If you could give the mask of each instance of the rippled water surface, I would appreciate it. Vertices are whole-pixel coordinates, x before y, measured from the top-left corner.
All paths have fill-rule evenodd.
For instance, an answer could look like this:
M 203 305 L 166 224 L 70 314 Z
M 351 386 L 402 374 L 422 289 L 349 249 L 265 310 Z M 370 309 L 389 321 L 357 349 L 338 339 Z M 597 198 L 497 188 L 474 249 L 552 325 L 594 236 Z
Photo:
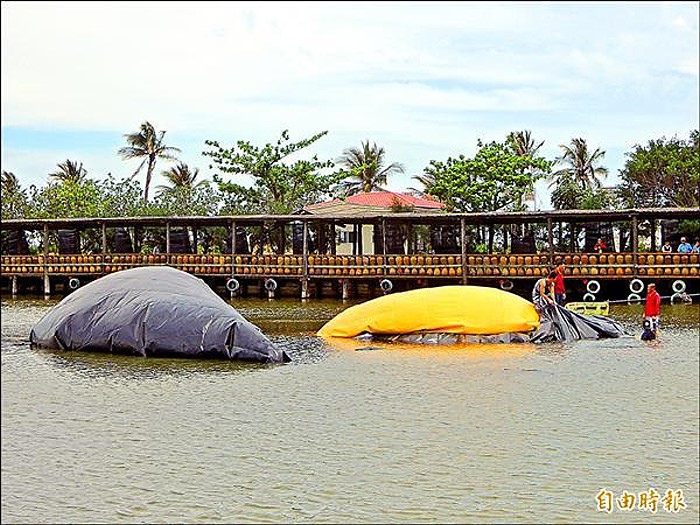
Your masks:
M 639 522 L 698 522 L 699 487 L 699 305 L 665 306 L 661 339 L 647 344 L 639 339 L 640 306 L 611 307 L 611 315 L 623 323 L 631 335 L 622 339 L 545 345 L 475 345 L 427 347 L 320 340 L 313 335 L 322 324 L 351 303 L 239 300 L 231 303 L 294 358 L 288 365 L 262 365 L 177 359 L 155 359 L 33 350 L 28 343 L 29 329 L 55 301 L 3 299 L 2 306 L 2 523 L 156 523 L 307 522 L 322 523 Z M 656 514 L 636 508 L 625 513 L 614 506 L 611 515 L 597 510 L 596 496 L 600 491 L 640 493 L 653 488 L 660 493 L 683 490 L 685 508 L 674 514 L 659 506 Z

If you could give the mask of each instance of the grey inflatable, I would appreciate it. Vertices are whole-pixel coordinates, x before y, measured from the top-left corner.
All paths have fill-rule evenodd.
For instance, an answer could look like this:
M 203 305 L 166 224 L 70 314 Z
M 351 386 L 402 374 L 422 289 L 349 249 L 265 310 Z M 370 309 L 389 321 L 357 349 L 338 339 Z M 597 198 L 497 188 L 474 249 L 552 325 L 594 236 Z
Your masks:
M 277 349 L 262 331 L 216 294 L 202 280 L 182 271 L 168 267 L 144 267 L 121 271 L 98 279 L 73 292 L 48 311 L 31 330 L 30 341 L 33 345 L 50 349 L 111 352 L 145 356 L 159 356 L 201 358 L 219 358 L 267 363 L 289 362 L 290 358 L 285 352 Z
M 623 327 L 617 322 L 611 318 L 599 315 L 584 315 L 569 310 L 557 304 L 548 306 L 541 314 L 540 326 L 531 337 L 531 342 L 538 343 L 552 342 L 556 341 L 567 342 L 583 339 L 617 338 L 625 335 Z

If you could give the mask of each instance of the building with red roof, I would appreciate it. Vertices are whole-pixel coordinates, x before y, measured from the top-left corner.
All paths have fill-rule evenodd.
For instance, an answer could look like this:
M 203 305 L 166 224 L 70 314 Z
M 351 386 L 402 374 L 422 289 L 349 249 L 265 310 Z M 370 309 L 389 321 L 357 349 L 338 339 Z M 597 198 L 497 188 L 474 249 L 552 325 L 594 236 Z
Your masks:
M 446 208 L 444 204 L 429 197 L 417 197 L 410 194 L 387 191 L 360 193 L 350 196 L 345 199 L 335 199 L 305 206 L 304 212 L 314 215 L 324 215 L 347 214 L 352 216 L 361 215 L 369 211 L 373 213 L 389 213 L 398 211 L 407 212 L 439 212 Z
M 301 213 L 320 216 L 331 216 L 363 217 L 393 213 L 443 213 L 445 208 L 444 204 L 430 197 L 419 197 L 406 193 L 401 193 L 389 191 L 377 191 L 356 194 L 343 199 L 334 199 L 305 206 Z M 375 254 L 375 227 L 370 224 L 336 224 L 336 254 Z M 394 238 L 393 226 L 389 226 L 388 233 L 390 237 Z M 405 239 L 399 239 L 399 244 L 405 243 Z

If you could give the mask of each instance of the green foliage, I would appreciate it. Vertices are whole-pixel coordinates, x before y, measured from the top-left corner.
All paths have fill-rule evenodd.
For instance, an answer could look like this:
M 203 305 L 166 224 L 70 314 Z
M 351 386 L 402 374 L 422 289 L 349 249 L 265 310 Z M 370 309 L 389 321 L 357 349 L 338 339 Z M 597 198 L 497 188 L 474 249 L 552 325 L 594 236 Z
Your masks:
M 12 172 L 8 172 L 3 170 L 2 173 L 0 191 L 1 189 L 1 216 L 3 220 L 10 219 L 17 219 L 25 217 L 29 206 L 27 191 L 22 188 L 16 176 Z
M 159 216 L 210 216 L 218 214 L 222 195 L 216 189 L 207 183 L 192 187 L 176 187 L 172 188 L 168 191 L 157 194 L 155 201 L 152 205 L 153 213 Z
M 345 179 L 333 190 L 335 194 L 341 197 L 346 197 L 363 192 L 366 193 L 383 189 L 387 182 L 388 176 L 393 174 L 404 173 L 405 169 L 401 163 L 392 163 L 385 166 L 385 151 L 383 147 L 378 147 L 375 143 L 370 146 L 369 141 L 361 143 L 361 148 L 347 148 L 337 162 L 347 170 Z
M 583 193 L 580 203 L 580 209 L 589 210 L 594 210 L 611 209 L 613 206 L 613 198 L 607 191 L 596 191 L 589 189 Z
M 578 184 L 583 191 L 599 189 L 601 185 L 600 179 L 605 178 L 608 173 L 607 168 L 598 165 L 606 153 L 599 148 L 590 153 L 585 139 L 581 138 L 573 138 L 570 146 L 560 144 L 560 148 L 564 151 L 562 155 L 556 159 L 557 164 L 561 164 L 565 166 L 551 174 L 550 179 L 553 185 L 560 185 L 571 180 Z
M 199 174 L 199 168 L 191 170 L 187 164 L 183 162 L 179 162 L 176 166 L 162 172 L 163 177 L 169 182 L 169 184 L 157 186 L 158 191 L 167 193 L 177 189 L 191 190 L 208 184 L 208 181 L 204 180 L 196 181 Z
M 330 187 L 343 179 L 343 171 L 324 175 L 323 170 L 335 167 L 332 161 L 319 161 L 315 154 L 309 161 L 303 159 L 289 162 L 288 158 L 327 134 L 325 131 L 295 143 L 290 141 L 288 131 L 284 130 L 276 144 L 267 144 L 260 149 L 246 141 L 237 141 L 235 146 L 225 149 L 216 141 L 208 140 L 204 143 L 212 149 L 203 152 L 203 155 L 211 157 L 214 164 L 210 168 L 216 167 L 220 172 L 236 176 L 239 180 L 245 178 L 252 179 L 252 185 L 247 186 L 240 182 L 224 181 L 219 173 L 213 177 L 224 196 L 224 212 L 235 212 L 267 214 L 289 214 L 297 211 L 307 204 L 317 202 L 323 195 L 328 194 Z
M 585 192 L 577 182 L 572 177 L 568 176 L 561 178 L 551 194 L 551 202 L 554 209 L 561 210 L 579 209 Z
M 95 181 L 90 179 L 76 180 L 69 179 L 61 182 L 51 182 L 45 187 L 30 186 L 30 200 L 31 204 L 27 209 L 26 218 L 64 218 L 87 217 L 127 217 L 143 215 L 147 214 L 147 209 L 140 197 L 140 188 L 133 180 L 127 179 L 117 182 L 110 173 L 107 177 L 104 181 Z
M 680 220 L 678 226 L 678 232 L 679 234 L 687 237 L 692 244 L 694 240 L 700 238 L 700 220 Z
M 446 204 L 450 210 L 462 212 L 481 212 L 503 210 L 522 210 L 523 194 L 533 191 L 535 181 L 546 175 L 551 170 L 551 163 L 543 158 L 518 154 L 511 142 L 484 144 L 478 140 L 479 149 L 473 160 L 461 155 L 457 158 L 450 157 L 444 162 L 432 160 L 424 171 L 427 177 L 434 181 L 429 192 Z
M 222 198 L 219 192 L 213 188 L 208 180 L 196 180 L 199 174 L 199 169 L 191 170 L 187 164 L 180 162 L 175 166 L 161 173 L 170 184 L 157 186 L 157 192 L 155 202 L 153 203 L 154 213 L 160 216 L 170 215 L 187 216 L 199 216 L 216 215 L 219 211 Z
M 103 202 L 103 212 L 105 217 L 122 217 L 145 216 L 148 208 L 142 199 L 140 185 L 132 178 L 117 180 L 109 173 L 106 179 L 100 182 Z
M 622 181 L 619 191 L 619 195 L 624 207 L 700 207 L 700 131 L 694 130 L 687 141 L 676 139 L 678 138 L 650 140 L 645 147 L 636 145 L 633 151 L 626 154 L 628 158 L 620 174 Z
M 522 131 L 517 131 L 509 133 L 507 137 L 507 141 L 517 155 L 535 157 L 539 149 L 544 145 L 544 140 L 537 145 L 536 146 L 534 140 L 531 136 L 531 130 L 524 130 Z
M 154 127 L 150 122 L 146 121 L 142 123 L 138 132 L 124 135 L 126 141 L 129 145 L 118 150 L 118 154 L 125 160 L 135 158 L 139 158 L 143 159 L 133 176 L 138 174 L 145 164 L 147 165 L 144 192 L 144 200 L 148 202 L 149 190 L 153 173 L 157 159 L 170 160 L 175 160 L 174 152 L 180 152 L 180 149 L 165 145 L 164 138 L 166 131 L 156 132 Z
M 391 202 L 389 208 L 392 213 L 405 213 L 414 211 L 415 207 L 410 204 L 403 204 L 398 198 L 394 197 Z
M 584 188 L 575 180 L 570 176 L 565 176 L 552 192 L 551 197 L 553 209 L 562 210 L 580 209 L 595 210 L 608 209 L 613 207 L 615 197 L 606 191 L 596 190 L 590 187 Z
M 83 180 L 87 177 L 87 170 L 83 168 L 83 163 L 78 164 L 77 161 L 72 161 L 68 158 L 64 163 L 60 163 L 57 165 L 59 169 L 56 171 L 49 174 L 49 177 L 61 182 L 65 182 L 70 181 L 75 182 L 79 182 Z
M 50 182 L 46 187 L 38 188 L 34 186 L 30 188 L 32 207 L 32 217 L 39 218 L 55 218 L 96 217 L 103 217 L 102 194 L 99 184 L 94 180 L 75 181 L 70 179 L 60 183 Z

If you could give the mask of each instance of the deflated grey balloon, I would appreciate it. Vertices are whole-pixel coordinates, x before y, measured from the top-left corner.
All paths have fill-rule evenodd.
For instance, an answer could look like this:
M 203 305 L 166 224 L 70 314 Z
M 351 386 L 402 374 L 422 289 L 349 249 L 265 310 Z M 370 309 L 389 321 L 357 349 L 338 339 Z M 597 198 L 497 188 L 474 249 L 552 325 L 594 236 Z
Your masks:
M 128 269 L 102 277 L 73 292 L 48 311 L 31 330 L 30 342 L 37 346 L 55 349 L 111 352 L 148 356 L 160 356 L 200 358 L 221 358 L 269 363 L 288 362 L 291 358 L 273 344 L 261 330 L 210 289 L 204 281 L 185 272 L 172 268 L 163 266 Z

